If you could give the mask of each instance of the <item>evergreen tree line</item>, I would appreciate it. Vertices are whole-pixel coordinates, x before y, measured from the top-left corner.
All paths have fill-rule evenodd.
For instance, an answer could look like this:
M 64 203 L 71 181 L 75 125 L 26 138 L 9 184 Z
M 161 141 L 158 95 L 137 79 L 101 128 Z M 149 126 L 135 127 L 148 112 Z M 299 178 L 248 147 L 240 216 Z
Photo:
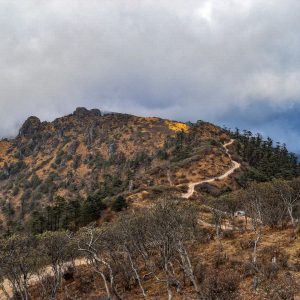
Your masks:
M 99 193 L 92 194 L 85 199 L 78 198 L 68 201 L 61 197 L 57 197 L 55 201 L 52 205 L 48 205 L 44 208 L 33 212 L 25 226 L 28 231 L 34 234 L 40 234 L 46 231 L 70 230 L 75 231 L 81 227 L 98 220 L 102 216 L 105 211 L 109 209 L 113 211 L 118 212 L 126 208 L 127 204 L 125 199 L 122 195 L 117 197 L 110 203 L 104 202 L 103 199 Z
M 229 131 L 232 137 L 237 141 L 236 146 L 236 151 L 238 155 L 252 167 L 245 175 L 243 179 L 244 183 L 250 180 L 255 180 L 261 182 L 271 180 L 275 178 L 291 179 L 300 175 L 300 166 L 298 162 L 297 157 L 295 154 L 288 151 L 285 144 L 276 143 L 270 138 L 264 139 L 260 133 L 255 135 L 249 131 L 245 130 L 241 132 L 238 128 L 233 132 Z

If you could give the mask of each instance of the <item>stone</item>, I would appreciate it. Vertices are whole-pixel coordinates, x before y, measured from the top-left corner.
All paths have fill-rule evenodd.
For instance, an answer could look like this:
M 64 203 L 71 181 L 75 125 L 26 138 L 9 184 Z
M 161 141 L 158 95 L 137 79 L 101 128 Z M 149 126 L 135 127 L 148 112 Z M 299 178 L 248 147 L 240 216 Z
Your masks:
M 37 133 L 41 128 L 42 124 L 39 118 L 34 116 L 31 116 L 26 120 L 20 129 L 19 134 L 19 136 L 24 137 L 31 137 Z
M 79 118 L 82 118 L 90 116 L 101 116 L 101 111 L 98 109 L 94 109 L 88 110 L 87 108 L 83 107 L 77 107 L 75 111 L 74 110 L 73 115 Z

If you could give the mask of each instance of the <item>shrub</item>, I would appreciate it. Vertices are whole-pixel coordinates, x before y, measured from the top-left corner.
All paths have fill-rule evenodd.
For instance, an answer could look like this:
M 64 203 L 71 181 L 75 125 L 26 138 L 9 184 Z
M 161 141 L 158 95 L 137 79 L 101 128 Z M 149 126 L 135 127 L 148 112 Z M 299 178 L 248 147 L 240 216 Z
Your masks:
M 220 246 L 213 254 L 212 252 L 212 264 L 213 264 L 215 268 L 219 268 L 220 266 L 225 264 L 228 259 L 227 255 Z
M 41 181 L 39 177 L 35 174 L 32 176 L 31 183 L 31 187 L 34 189 L 38 187 L 41 183 Z
M 275 263 L 279 266 L 277 267 L 285 268 L 289 265 L 288 264 L 289 255 L 285 250 L 280 248 L 277 246 L 266 246 L 268 247 L 264 247 L 261 251 L 262 261 L 266 263 L 265 264 L 270 262 L 274 259 L 275 259 Z
M 226 229 L 228 230 L 223 230 L 222 234 L 224 238 L 229 239 L 233 239 L 234 237 L 234 231 L 231 229 Z
M 14 175 L 18 173 L 22 170 L 26 168 L 26 165 L 24 161 L 20 160 L 19 161 L 15 163 L 10 165 L 9 167 L 10 173 L 10 175 Z
M 250 249 L 254 247 L 254 241 L 251 239 L 242 239 L 240 242 L 240 246 L 241 250 L 245 250 Z
M 207 266 L 205 264 L 201 263 L 197 263 L 194 269 L 194 274 L 197 279 L 199 283 L 203 283 L 205 279 L 205 274 L 207 270 Z
M 263 274 L 267 279 L 274 278 L 277 276 L 279 269 L 279 268 L 278 264 L 270 262 L 268 263 L 267 263 L 262 266 L 262 270 Z
M 80 166 L 81 162 L 81 155 L 76 155 L 73 160 L 73 168 L 76 169 Z
M 202 288 L 200 292 L 200 300 L 227 300 L 238 299 L 239 293 L 238 295 L 238 290 L 240 282 L 240 276 L 235 272 L 228 272 L 228 270 L 224 270 L 219 272 L 212 270 L 207 275 Z
M 290 300 L 294 299 L 295 293 L 297 289 L 297 285 L 294 279 L 291 275 L 291 274 L 288 273 L 283 276 L 275 280 L 269 280 L 265 282 L 264 286 L 264 290 L 267 295 L 266 299 L 283 300 Z
M 122 196 L 118 196 L 114 201 L 112 205 L 112 210 L 117 212 L 122 211 L 122 210 L 127 208 L 128 206 L 124 197 Z

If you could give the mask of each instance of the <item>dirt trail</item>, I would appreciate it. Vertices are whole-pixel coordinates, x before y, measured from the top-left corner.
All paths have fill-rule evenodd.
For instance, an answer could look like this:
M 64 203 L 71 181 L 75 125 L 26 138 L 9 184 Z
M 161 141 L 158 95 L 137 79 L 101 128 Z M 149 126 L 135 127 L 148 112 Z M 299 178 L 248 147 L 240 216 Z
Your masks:
M 232 163 L 232 167 L 226 172 L 222 175 L 218 176 L 205 180 L 188 184 L 188 192 L 183 194 L 182 193 L 182 197 L 187 199 L 191 197 L 192 196 L 194 192 L 195 186 L 203 183 L 207 183 L 212 182 L 218 179 L 225 179 L 237 169 L 241 167 L 240 163 L 237 162 L 233 160 L 227 148 L 229 145 L 233 144 L 234 140 L 232 139 L 227 143 L 222 146 L 225 148 L 226 153 L 230 159 Z M 12 290 L 10 285 L 8 281 L 4 279 L 4 286 L 9 295 L 12 296 Z M 206 222 L 202 220 L 199 220 L 199 223 L 205 226 L 212 227 L 215 225 Z M 30 280 L 30 284 L 34 284 L 38 281 L 38 277 L 36 276 L 32 276 Z M 75 265 L 79 265 L 86 264 L 83 259 L 79 259 L 75 261 Z M 6 298 L 2 291 L 0 291 L 0 300 L 5 299 L 7 299 Z M 50 267 L 46 269 L 47 273 L 51 274 L 51 272 Z
M 232 164 L 232 166 L 228 171 L 221 175 L 208 179 L 197 182 L 189 183 L 188 185 L 188 189 L 187 193 L 182 194 L 182 197 L 187 199 L 191 197 L 193 195 L 195 188 L 195 186 L 204 183 L 208 183 L 212 182 L 216 180 L 221 180 L 226 178 L 233 173 L 236 169 L 240 168 L 241 164 L 233 160 L 231 156 L 227 147 L 232 144 L 234 143 L 234 139 L 231 139 L 229 142 L 224 144 L 223 146 L 226 152 L 226 153 L 230 159 Z

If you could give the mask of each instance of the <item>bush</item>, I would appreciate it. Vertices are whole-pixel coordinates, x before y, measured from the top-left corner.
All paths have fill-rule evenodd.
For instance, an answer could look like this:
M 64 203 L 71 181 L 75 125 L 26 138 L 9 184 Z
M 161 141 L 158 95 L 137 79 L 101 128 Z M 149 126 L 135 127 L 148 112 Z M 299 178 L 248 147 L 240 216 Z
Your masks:
M 14 175 L 18 173 L 22 170 L 26 168 L 26 165 L 24 161 L 21 160 L 15 163 L 10 165 L 9 167 L 10 171 L 10 175 Z
M 227 239 L 233 239 L 234 237 L 234 231 L 231 229 L 226 229 L 228 230 L 223 230 L 222 233 L 223 237 Z
M 221 266 L 225 264 L 228 259 L 227 255 L 220 246 L 213 254 L 212 252 L 212 263 L 215 268 L 219 268 Z
M 102 202 L 101 195 L 97 194 L 93 194 L 95 195 L 89 195 L 86 200 L 82 202 L 80 209 L 80 213 L 81 223 L 82 225 L 86 225 L 91 222 L 95 221 L 102 216 L 102 212 L 106 209 L 106 205 Z
M 295 293 L 297 289 L 297 284 L 291 274 L 288 273 L 283 276 L 282 277 L 275 280 L 269 280 L 265 282 L 264 286 L 264 290 L 267 295 L 266 299 L 279 300 L 290 300 L 294 299 Z
M 240 246 L 241 250 L 245 250 L 250 249 L 254 247 L 254 241 L 251 239 L 242 239 L 240 242 Z
M 268 247 L 264 247 L 261 251 L 262 261 L 266 264 L 270 262 L 272 262 L 273 259 L 275 259 L 275 263 L 279 266 L 277 267 L 285 268 L 289 265 L 288 264 L 289 255 L 285 250 L 280 248 L 277 246 L 266 246 Z
M 41 184 L 41 181 L 39 177 L 35 174 L 32 176 L 31 182 L 31 186 L 34 190 L 35 189 Z
M 243 269 L 243 276 L 244 278 L 255 275 L 257 273 L 257 269 L 255 265 L 254 265 L 252 261 L 248 261 L 244 264 Z
M 112 210 L 117 212 L 122 211 L 122 210 L 127 208 L 128 206 L 124 197 L 122 196 L 118 196 L 114 201 L 112 205 Z
M 276 277 L 279 271 L 279 267 L 278 264 L 270 262 L 265 264 L 262 267 L 262 271 L 264 276 L 268 279 L 272 278 L 272 279 Z
M 228 270 L 224 270 L 220 272 L 213 270 L 206 276 L 206 279 L 200 293 L 200 300 L 227 300 L 238 299 L 239 293 L 238 295 L 238 291 L 240 280 L 239 275 L 235 272 L 228 272 Z

